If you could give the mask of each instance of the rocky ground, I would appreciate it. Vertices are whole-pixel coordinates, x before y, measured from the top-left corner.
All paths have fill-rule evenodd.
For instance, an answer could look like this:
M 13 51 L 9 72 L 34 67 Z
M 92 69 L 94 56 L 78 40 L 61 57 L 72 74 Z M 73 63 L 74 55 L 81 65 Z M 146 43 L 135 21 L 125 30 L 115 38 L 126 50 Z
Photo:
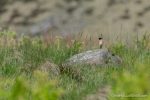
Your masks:
M 149 26 L 150 28 L 150 18 L 149 20 L 150 12 L 150 4 L 149 0 L 12 0 L 1 0 L 0 3 L 0 24 L 1 28 L 5 27 L 6 28 L 10 28 L 17 31 L 19 33 L 33 33 L 31 34 L 43 33 L 49 31 L 53 33 L 59 33 L 63 34 L 83 32 L 86 33 L 101 33 L 109 39 L 112 39 L 112 34 L 114 38 L 115 36 L 114 41 L 118 36 L 122 38 L 123 40 L 125 36 L 127 38 L 134 36 L 138 34 L 141 35 L 146 32 L 150 31 Z

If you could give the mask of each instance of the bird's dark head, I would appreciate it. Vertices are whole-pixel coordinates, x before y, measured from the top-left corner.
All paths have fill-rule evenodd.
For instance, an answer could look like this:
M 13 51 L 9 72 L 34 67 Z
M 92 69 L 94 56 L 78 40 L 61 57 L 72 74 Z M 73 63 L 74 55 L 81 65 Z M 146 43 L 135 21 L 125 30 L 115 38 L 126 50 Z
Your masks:
M 100 37 L 97 39 L 101 40 L 104 38 Z

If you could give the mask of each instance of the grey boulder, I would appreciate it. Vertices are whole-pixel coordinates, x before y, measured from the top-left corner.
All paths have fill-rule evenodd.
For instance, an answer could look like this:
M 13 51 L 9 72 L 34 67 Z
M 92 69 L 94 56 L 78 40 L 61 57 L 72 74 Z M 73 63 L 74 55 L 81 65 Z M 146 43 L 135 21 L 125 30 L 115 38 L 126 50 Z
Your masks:
M 100 65 L 113 64 L 117 64 L 117 65 L 122 63 L 122 60 L 119 56 L 115 55 L 108 51 L 108 49 L 104 48 L 106 49 L 99 49 L 86 51 L 82 53 L 77 54 L 73 56 L 67 60 L 65 60 L 67 61 L 63 64 L 68 66 L 70 65 L 79 64 L 83 64 L 96 65 Z

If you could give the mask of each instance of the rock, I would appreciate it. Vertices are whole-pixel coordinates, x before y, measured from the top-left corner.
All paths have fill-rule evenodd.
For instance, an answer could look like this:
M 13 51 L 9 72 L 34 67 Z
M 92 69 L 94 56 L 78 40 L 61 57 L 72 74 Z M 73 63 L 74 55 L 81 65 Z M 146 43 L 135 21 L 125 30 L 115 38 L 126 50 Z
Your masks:
M 109 49 L 95 49 L 97 50 L 92 50 L 86 51 L 82 53 L 77 54 L 67 60 L 64 65 L 69 65 L 67 66 L 77 64 L 82 64 L 97 65 L 105 65 L 110 63 L 115 64 L 121 64 L 122 62 L 121 58 L 118 56 L 113 55 L 107 50 Z
M 118 64 L 117 65 L 122 63 L 122 59 L 118 56 L 116 55 L 112 55 L 111 57 L 111 61 L 110 62 L 114 64 Z
M 44 63 L 38 68 L 40 71 L 47 72 L 54 76 L 58 76 L 60 73 L 59 67 L 55 64 L 49 61 L 47 61 Z

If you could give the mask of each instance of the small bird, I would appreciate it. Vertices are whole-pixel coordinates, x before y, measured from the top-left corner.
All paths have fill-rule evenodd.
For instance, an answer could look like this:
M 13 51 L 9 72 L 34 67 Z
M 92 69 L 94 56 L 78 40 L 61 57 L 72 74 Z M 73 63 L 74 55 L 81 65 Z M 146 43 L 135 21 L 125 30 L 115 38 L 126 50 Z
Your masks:
M 98 38 L 99 40 L 99 44 L 100 50 L 103 46 L 103 40 L 102 36 Z

